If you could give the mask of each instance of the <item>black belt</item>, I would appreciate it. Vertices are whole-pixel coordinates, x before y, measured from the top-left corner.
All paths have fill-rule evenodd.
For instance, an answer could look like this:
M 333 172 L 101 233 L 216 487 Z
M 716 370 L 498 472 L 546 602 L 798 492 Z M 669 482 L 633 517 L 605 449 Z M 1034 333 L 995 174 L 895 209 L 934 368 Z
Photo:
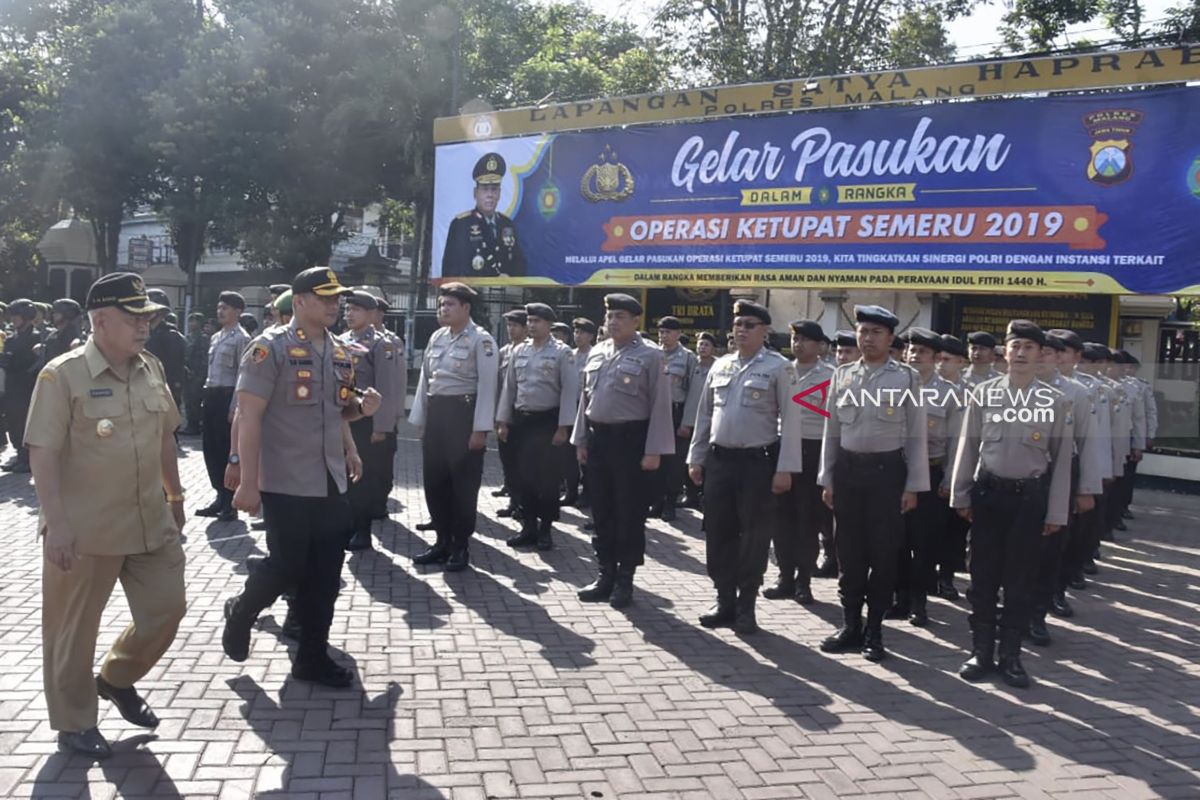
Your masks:
M 730 448 L 712 444 L 710 451 L 718 460 L 776 459 L 779 449 L 779 442 L 763 446 L 746 448 Z
M 936 458 L 930 458 L 928 462 L 930 467 L 940 467 L 944 465 L 946 461 L 945 457 L 940 457 Z
M 523 419 L 535 419 L 549 417 L 557 418 L 559 414 L 559 408 L 553 408 L 544 410 L 532 410 L 514 409 L 514 416 Z
M 210 392 L 214 393 L 219 392 L 230 392 L 234 391 L 236 387 L 232 386 L 208 386 L 203 388 L 205 392 Z
M 1035 477 L 1020 479 L 1012 479 L 1002 478 L 985 472 L 979 477 L 977 484 L 982 488 L 998 489 L 1008 492 L 1018 494 L 1027 493 L 1044 488 L 1049 483 L 1049 473 L 1044 473 Z
M 471 394 L 465 395 L 427 395 L 431 404 L 435 402 L 452 403 L 461 403 L 470 404 L 475 402 L 475 395 Z
M 898 450 L 870 453 L 862 453 L 840 449 L 836 460 L 851 464 L 873 465 L 891 461 L 902 460 L 902 450 Z
M 637 420 L 618 423 L 601 423 L 588 420 L 587 424 L 590 430 L 598 432 L 619 434 L 620 433 L 629 433 L 638 431 L 648 426 L 649 420 Z

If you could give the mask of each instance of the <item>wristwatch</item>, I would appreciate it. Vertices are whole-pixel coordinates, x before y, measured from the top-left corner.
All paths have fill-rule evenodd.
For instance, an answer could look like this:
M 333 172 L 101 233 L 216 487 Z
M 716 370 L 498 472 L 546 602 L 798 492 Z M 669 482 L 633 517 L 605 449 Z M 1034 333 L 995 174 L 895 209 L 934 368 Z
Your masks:
M 240 458 L 238 454 L 231 454 L 228 458 L 228 463 L 231 465 L 240 465 Z

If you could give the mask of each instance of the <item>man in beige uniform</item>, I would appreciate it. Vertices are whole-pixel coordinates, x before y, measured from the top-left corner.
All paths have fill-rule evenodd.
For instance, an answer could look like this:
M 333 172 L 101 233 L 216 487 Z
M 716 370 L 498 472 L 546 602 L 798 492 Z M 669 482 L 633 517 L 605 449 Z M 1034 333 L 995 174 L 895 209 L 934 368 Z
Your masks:
M 181 421 L 159 361 L 143 352 L 151 316 L 163 308 L 148 301 L 140 276 L 115 272 L 98 280 L 90 289 L 86 303 L 93 325 L 93 337 L 83 346 L 52 360 L 39 374 L 31 404 L 25 436 L 42 513 L 39 528 L 44 537 L 43 598 L 44 683 L 51 727 L 58 732 L 59 749 L 104 759 L 112 751 L 97 727 L 98 695 L 113 702 L 127 722 L 154 729 L 159 720 L 133 687 L 155 664 L 174 639 L 186 607 L 184 592 L 184 555 L 178 538 L 185 519 L 173 432 Z M 100 619 L 116 581 L 121 581 L 134 619 L 112 646 L 98 677 L 92 674 Z

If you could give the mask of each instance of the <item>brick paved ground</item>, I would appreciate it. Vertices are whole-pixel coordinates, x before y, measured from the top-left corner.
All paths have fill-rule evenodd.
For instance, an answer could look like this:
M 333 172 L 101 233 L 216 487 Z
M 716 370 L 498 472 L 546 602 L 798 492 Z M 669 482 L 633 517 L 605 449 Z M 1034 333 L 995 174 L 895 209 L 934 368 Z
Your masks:
M 222 600 L 240 587 L 247 557 L 262 553 L 263 541 L 243 524 L 193 519 L 187 526 L 189 613 L 167 659 L 140 685 L 164 720 L 155 738 L 139 734 L 103 703 L 101 726 L 119 752 L 101 767 L 56 754 L 41 692 L 39 629 L 40 555 L 34 544 L 34 495 L 24 475 L 0 477 L 4 559 L 0 586 L 0 796 L 428 798 L 821 798 L 838 796 L 950 798 L 1057 797 L 1105 798 L 1200 797 L 1200 690 L 1197 643 L 1200 598 L 1200 498 L 1139 491 L 1129 532 L 1106 550 L 1099 578 L 1076 598 L 1077 617 L 1053 624 L 1055 644 L 1024 659 L 1037 684 L 1027 692 L 966 684 L 954 676 L 968 641 L 964 605 L 933 601 L 928 630 L 890 623 L 884 635 L 893 657 L 877 666 L 857 656 L 828 657 L 814 647 L 838 616 L 833 582 L 818 581 L 816 607 L 762 603 L 763 634 L 748 638 L 700 629 L 694 620 L 711 600 L 698 521 L 689 511 L 675 527 L 651 523 L 647 566 L 638 574 L 635 606 L 625 612 L 578 603 L 573 592 L 593 574 L 581 517 L 568 511 L 556 551 L 516 554 L 502 543 L 512 527 L 496 520 L 497 501 L 484 491 L 473 571 L 452 576 L 411 564 L 423 541 L 411 530 L 423 517 L 416 446 L 403 441 L 391 521 L 380 530 L 381 549 L 348 561 L 332 639 L 340 659 L 356 667 L 362 685 L 340 692 L 291 682 L 287 646 L 278 636 L 277 618 L 264 617 L 248 663 L 225 661 L 219 647 Z M 191 507 L 209 501 L 201 455 L 190 448 L 184 467 Z M 110 643 L 128 614 L 118 591 L 105 617 L 101 641 Z M 490 453 L 485 484 L 496 484 L 497 462 Z

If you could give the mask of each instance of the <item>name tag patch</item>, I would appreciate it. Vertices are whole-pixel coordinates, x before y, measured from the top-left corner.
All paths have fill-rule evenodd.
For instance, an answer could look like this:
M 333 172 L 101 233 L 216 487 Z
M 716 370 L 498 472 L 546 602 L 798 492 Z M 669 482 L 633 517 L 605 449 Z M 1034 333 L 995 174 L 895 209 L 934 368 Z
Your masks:
M 98 388 L 89 390 L 89 396 L 94 398 L 103 397 L 109 397 L 113 396 L 113 390 L 110 388 Z

